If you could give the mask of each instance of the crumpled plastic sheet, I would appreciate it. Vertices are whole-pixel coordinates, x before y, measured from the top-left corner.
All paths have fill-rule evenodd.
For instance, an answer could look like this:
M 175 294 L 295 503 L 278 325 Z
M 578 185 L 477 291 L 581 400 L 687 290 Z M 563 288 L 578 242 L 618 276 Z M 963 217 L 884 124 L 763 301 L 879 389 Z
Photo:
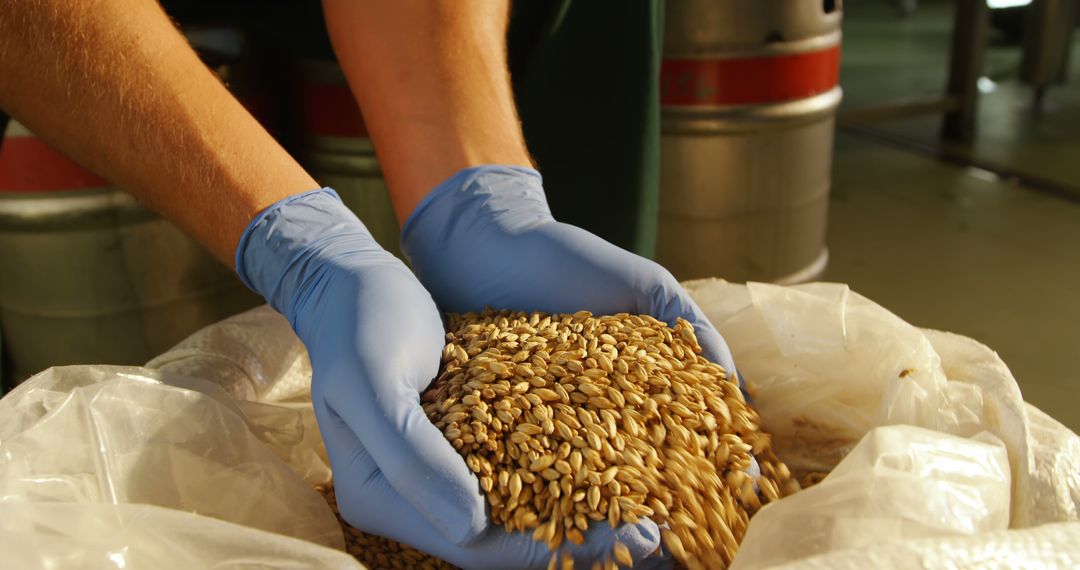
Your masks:
M 1000 439 L 1008 450 L 1013 484 L 1010 526 L 1019 528 L 1063 520 L 1076 520 L 1076 498 L 1061 488 L 1080 489 L 1080 480 L 1050 466 L 1077 461 L 1075 454 L 1055 459 L 1056 451 L 1072 449 L 1078 436 L 1059 424 L 1041 433 L 1037 442 L 1018 385 L 1005 363 L 989 348 L 969 338 L 950 333 L 916 328 L 842 284 L 815 283 L 786 287 L 757 283 L 742 285 L 714 279 L 688 282 L 685 286 L 730 345 L 741 373 L 748 379 L 765 429 L 775 436 L 777 454 L 796 470 L 830 471 L 872 427 L 904 423 L 966 437 L 986 430 Z
M 1002 522 L 1014 529 L 1037 527 L 1014 544 L 1028 550 L 1031 538 L 1045 532 L 1044 541 L 1058 542 L 1060 532 L 1074 532 L 1080 500 L 1080 437 L 1022 400 L 1016 380 L 995 352 L 974 340 L 954 334 L 914 327 L 842 284 L 816 283 L 787 287 L 756 283 L 741 285 L 711 279 L 683 284 L 729 343 L 740 372 L 747 378 L 765 429 L 773 434 L 776 453 L 795 470 L 833 471 L 820 485 L 767 506 L 752 521 L 735 563 L 743 568 L 762 568 L 837 553 L 837 560 L 863 560 L 850 552 L 889 539 L 914 539 L 895 550 L 897 557 L 874 555 L 875 567 L 908 567 L 906 557 L 925 547 L 921 567 L 967 567 L 964 553 L 934 546 L 936 539 L 918 537 L 964 534 L 983 551 L 994 550 L 993 542 L 980 542 L 974 537 L 995 537 L 1006 551 L 1014 542 Z M 991 436 L 1007 453 L 1008 495 L 974 493 L 971 483 L 939 482 L 949 471 L 938 471 L 917 482 L 912 476 L 883 468 L 855 450 L 880 437 L 882 427 L 904 425 L 928 429 L 937 442 L 921 441 L 914 431 L 879 448 L 913 456 L 917 447 L 928 452 L 918 462 L 962 465 L 971 458 L 948 453 L 957 441 L 979 442 Z M 1074 543 L 1053 559 L 1080 567 L 1080 544 Z M 983 469 L 982 489 L 1001 487 L 1002 479 Z M 918 517 L 937 517 L 931 526 Z M 920 486 L 938 484 L 933 491 Z M 1001 500 L 1010 501 L 1003 512 Z
M 894 425 L 872 429 L 822 482 L 763 509 L 753 518 L 732 569 L 766 567 L 831 551 L 876 547 L 883 537 L 907 540 L 984 533 L 1008 528 L 1010 479 L 1007 453 L 1001 441 L 986 432 L 969 439 L 907 425 Z
M 1027 405 L 1034 467 L 1031 488 L 1027 493 L 1032 503 L 1040 505 L 1039 516 L 1040 522 L 1055 521 L 1080 521 L 1080 437 L 1064 435 L 1071 433 L 1067 428 L 1034 406 Z
M 1023 570 L 1072 569 L 1080 566 L 1080 557 L 1077 553 L 1077 546 L 1080 542 L 1080 523 L 1051 523 L 1030 529 L 997 531 L 978 535 L 912 540 L 889 540 L 884 538 L 871 548 L 841 550 L 801 559 L 777 566 L 772 566 L 770 570 L 855 570 L 878 569 L 939 569 Z
M 191 377 L 211 379 L 236 400 L 271 402 L 278 403 L 293 400 L 304 401 L 310 389 L 311 371 L 305 348 L 293 332 L 285 318 L 267 306 L 262 306 L 229 318 L 196 332 L 169 350 L 148 362 L 147 367 Z
M 146 366 L 176 377 L 202 378 L 209 380 L 235 401 L 257 431 L 256 435 L 278 453 L 287 464 L 313 485 L 328 482 L 331 476 L 328 460 L 310 401 L 311 368 L 305 348 L 294 333 L 285 318 L 267 306 L 261 306 L 229 318 L 196 332 L 171 349 L 148 362 Z M 297 434 L 298 440 L 279 440 L 282 433 Z M 300 426 L 279 426 L 294 421 L 300 421 Z
M 948 383 L 940 358 L 923 332 L 842 285 L 818 283 L 787 287 L 758 283 L 738 285 L 715 280 L 688 284 L 688 289 L 728 342 L 741 373 L 750 381 L 756 405 L 771 432 L 785 434 L 784 441 L 799 445 L 814 443 L 814 456 L 805 467 L 831 467 L 868 430 L 879 425 L 906 424 L 967 436 L 982 431 L 983 404 L 980 391 L 968 383 Z M 833 446 L 832 454 L 823 454 L 827 446 Z
M 49 369 L 16 388 L 0 401 L 0 505 L 23 503 L 107 504 L 148 504 L 196 514 L 342 549 L 343 539 L 338 522 L 320 495 L 274 451 L 275 446 L 286 455 L 303 440 L 304 427 L 301 415 L 284 407 L 256 417 L 256 424 L 213 383 L 135 367 L 103 366 L 68 366 Z
M 361 569 L 361 565 L 347 553 L 299 539 L 174 509 L 142 504 L 74 503 L 38 503 L 0 502 L 0 546 L 4 568 L 163 569 L 253 568 L 275 570 L 319 569 Z

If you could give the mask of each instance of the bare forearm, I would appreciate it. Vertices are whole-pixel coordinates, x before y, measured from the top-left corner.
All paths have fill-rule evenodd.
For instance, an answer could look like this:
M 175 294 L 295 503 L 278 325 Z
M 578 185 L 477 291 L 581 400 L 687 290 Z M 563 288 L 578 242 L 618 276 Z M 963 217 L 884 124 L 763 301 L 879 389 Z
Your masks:
M 484 164 L 531 165 L 515 110 L 506 63 L 505 44 L 508 4 L 504 1 L 462 2 L 458 0 L 407 1 L 355 0 L 324 0 L 327 23 L 336 53 L 360 105 L 377 150 L 399 220 L 404 221 L 427 192 L 461 168 Z
M 99 0 L 94 2 L 63 0 L 3 0 L 0 11 L 0 106 L 44 139 L 178 223 L 231 266 L 236 245 L 246 224 L 258 211 L 285 196 L 318 186 L 239 104 L 202 63 L 153 0 Z

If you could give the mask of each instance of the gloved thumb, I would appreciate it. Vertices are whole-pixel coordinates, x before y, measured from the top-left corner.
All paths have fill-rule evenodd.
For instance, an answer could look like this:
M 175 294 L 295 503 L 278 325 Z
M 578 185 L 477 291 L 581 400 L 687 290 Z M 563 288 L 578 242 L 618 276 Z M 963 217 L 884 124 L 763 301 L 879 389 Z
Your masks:
M 406 381 L 387 383 L 398 387 L 399 393 L 374 393 L 369 382 L 335 383 L 334 394 L 318 394 L 330 413 L 335 415 L 359 441 L 397 493 L 407 501 L 450 543 L 458 545 L 467 544 L 485 532 L 488 526 L 484 500 L 477 477 L 468 469 L 464 460 L 429 420 L 420 405 L 419 394 L 409 389 Z M 336 443 L 329 433 L 325 436 L 328 450 Z M 320 417 L 320 427 L 325 422 Z

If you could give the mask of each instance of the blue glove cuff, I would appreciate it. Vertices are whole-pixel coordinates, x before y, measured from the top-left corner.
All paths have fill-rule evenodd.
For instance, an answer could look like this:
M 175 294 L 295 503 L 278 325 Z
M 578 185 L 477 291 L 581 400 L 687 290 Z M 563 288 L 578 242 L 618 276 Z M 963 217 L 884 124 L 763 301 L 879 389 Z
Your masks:
M 441 183 L 423 198 L 406 221 L 401 234 L 402 247 L 408 256 L 409 243 L 418 241 L 438 240 L 452 233 L 455 223 L 470 224 L 476 223 L 476 215 L 484 212 L 497 215 L 503 223 L 510 225 L 529 225 L 534 222 L 553 220 L 542 186 L 542 177 L 538 171 L 529 167 L 498 165 L 486 165 L 463 169 Z
M 333 189 L 327 187 L 308 191 L 286 197 L 271 205 L 259 213 L 249 222 L 240 239 L 235 254 L 235 269 L 242 283 L 250 289 L 261 294 L 261 292 L 248 275 L 244 265 L 245 253 L 254 236 L 261 229 L 272 223 L 270 219 L 276 215 L 283 207 L 298 201 L 317 199 L 312 197 L 323 195 L 336 200 L 340 203 L 341 199 Z
M 316 258 L 331 259 L 342 251 L 387 255 L 356 216 L 344 205 L 336 192 L 328 187 L 289 196 L 275 203 L 257 215 L 249 224 L 242 235 L 236 251 L 236 271 L 242 282 L 248 287 L 261 295 L 277 310 L 293 321 L 290 311 L 298 288 L 302 286 L 308 271 L 320 265 L 310 263 Z

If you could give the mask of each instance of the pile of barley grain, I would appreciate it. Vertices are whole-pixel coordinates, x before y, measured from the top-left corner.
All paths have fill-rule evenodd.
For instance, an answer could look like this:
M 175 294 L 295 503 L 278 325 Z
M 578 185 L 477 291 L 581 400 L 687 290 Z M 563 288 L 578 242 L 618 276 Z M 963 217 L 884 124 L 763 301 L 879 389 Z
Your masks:
M 422 396 L 425 412 L 478 476 L 490 506 L 492 521 L 510 530 L 531 530 L 555 552 L 564 540 L 580 544 L 590 523 L 604 522 L 613 526 L 647 517 L 663 526 L 662 542 L 678 561 L 692 569 L 726 567 L 732 561 L 750 518 L 764 503 L 799 489 L 786 467 L 771 453 L 769 436 L 759 430 L 757 413 L 748 407 L 737 385 L 721 367 L 704 359 L 690 323 L 679 321 L 673 329 L 651 317 L 624 314 L 596 317 L 585 311 L 568 316 L 489 311 L 451 316 L 441 375 Z M 627 547 L 618 544 L 604 566 L 629 565 Z M 763 472 L 757 486 L 746 473 L 754 454 Z
M 349 525 L 342 517 L 338 509 L 334 488 L 332 483 L 315 486 L 316 490 L 321 493 L 336 516 L 343 530 L 346 543 L 346 550 L 370 570 L 410 570 L 414 569 L 431 570 L 455 570 L 456 567 L 442 560 L 411 547 L 389 539 L 365 533 Z

